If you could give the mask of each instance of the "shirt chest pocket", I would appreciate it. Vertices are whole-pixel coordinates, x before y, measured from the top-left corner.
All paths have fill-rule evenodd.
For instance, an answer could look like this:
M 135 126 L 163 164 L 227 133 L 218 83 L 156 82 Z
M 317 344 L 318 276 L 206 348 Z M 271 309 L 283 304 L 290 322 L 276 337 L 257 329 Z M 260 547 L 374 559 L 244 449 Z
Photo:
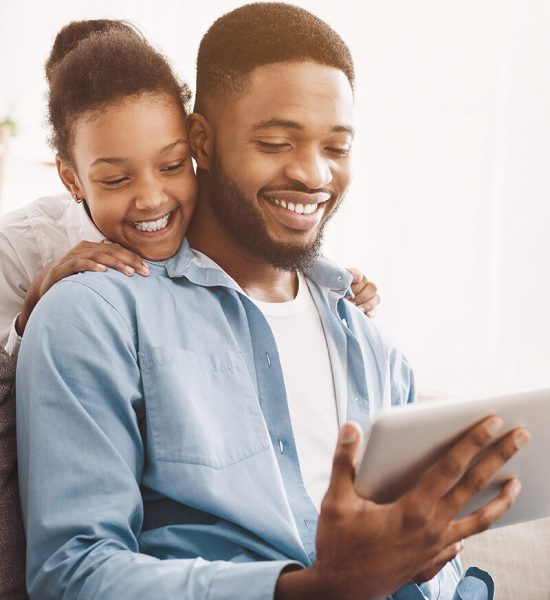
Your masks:
M 149 445 L 156 460 L 200 464 L 219 469 L 243 460 L 270 447 L 270 442 L 261 410 L 242 355 L 238 351 L 213 354 L 199 353 L 184 349 L 162 347 L 140 352 L 140 360 L 148 426 Z

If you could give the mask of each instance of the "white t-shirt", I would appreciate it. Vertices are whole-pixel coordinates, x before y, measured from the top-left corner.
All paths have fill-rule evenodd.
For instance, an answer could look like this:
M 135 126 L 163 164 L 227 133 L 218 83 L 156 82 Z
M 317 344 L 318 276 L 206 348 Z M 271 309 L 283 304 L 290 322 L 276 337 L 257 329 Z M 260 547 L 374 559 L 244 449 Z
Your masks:
M 104 237 L 91 220 L 82 204 L 77 204 L 69 193 L 40 198 L 20 209 L 0 217 L 0 344 L 11 354 L 16 352 L 21 341 L 14 328 L 15 319 L 21 310 L 25 296 L 32 282 L 41 272 L 67 253 L 70 249 L 83 240 L 94 242 L 102 241 Z
M 329 349 L 320 317 L 305 277 L 300 273 L 298 294 L 294 300 L 280 303 L 263 302 L 250 298 L 263 313 L 270 325 L 276 342 L 284 378 L 290 417 L 303 479 L 306 490 L 318 510 L 329 484 L 333 455 L 338 435 L 338 415 L 334 381 Z

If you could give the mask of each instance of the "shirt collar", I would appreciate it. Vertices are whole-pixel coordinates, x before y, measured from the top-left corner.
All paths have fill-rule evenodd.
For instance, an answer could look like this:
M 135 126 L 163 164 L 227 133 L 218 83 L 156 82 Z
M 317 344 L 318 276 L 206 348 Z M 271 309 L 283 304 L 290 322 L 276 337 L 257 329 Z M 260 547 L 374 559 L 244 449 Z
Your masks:
M 193 283 L 207 287 L 216 286 L 228 287 L 243 292 L 240 287 L 219 265 L 202 253 L 190 248 L 188 241 L 185 239 L 177 253 L 172 257 L 160 263 L 164 265 L 169 278 L 185 277 Z M 352 282 L 352 275 L 325 257 L 321 256 L 316 261 L 312 267 L 304 273 L 308 279 L 320 286 L 338 292 L 342 296 L 346 294 Z

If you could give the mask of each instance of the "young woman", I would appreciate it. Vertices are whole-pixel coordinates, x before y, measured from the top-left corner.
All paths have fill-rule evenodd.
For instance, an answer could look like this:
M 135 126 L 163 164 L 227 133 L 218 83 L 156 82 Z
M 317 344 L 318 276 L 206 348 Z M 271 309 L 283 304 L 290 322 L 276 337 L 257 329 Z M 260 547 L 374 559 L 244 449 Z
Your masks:
M 0 302 L 0 345 L 15 353 L 33 307 L 49 288 L 60 279 L 81 271 L 101 271 L 112 268 L 131 276 L 136 273 L 147 277 L 149 268 L 145 260 L 161 260 L 174 254 L 181 244 L 191 216 L 195 199 L 196 185 L 185 127 L 186 103 L 190 97 L 189 88 L 177 80 L 164 57 L 154 50 L 133 27 L 122 21 L 95 20 L 70 23 L 59 32 L 46 65 L 46 74 L 49 85 L 48 115 L 59 175 L 70 194 L 43 198 L 0 219 L 0 286 L 3 291 Z M 375 286 L 353 268 L 355 303 L 370 316 L 379 301 Z M 118 61 L 117 69 L 121 77 L 115 80 L 101 66 L 103 60 Z

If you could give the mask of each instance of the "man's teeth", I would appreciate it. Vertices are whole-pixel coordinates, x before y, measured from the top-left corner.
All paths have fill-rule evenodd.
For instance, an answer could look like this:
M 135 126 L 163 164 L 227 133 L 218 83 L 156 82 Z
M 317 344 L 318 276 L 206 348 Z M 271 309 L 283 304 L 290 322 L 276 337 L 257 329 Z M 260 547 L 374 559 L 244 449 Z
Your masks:
M 154 232 L 163 229 L 167 226 L 171 213 L 169 213 L 156 221 L 133 222 L 134 226 L 140 231 L 147 232 Z
M 295 204 L 291 202 L 287 203 L 286 201 L 273 198 L 269 198 L 272 202 L 281 207 L 296 213 L 308 215 L 313 213 L 318 209 L 318 204 L 300 204 L 302 203 Z

